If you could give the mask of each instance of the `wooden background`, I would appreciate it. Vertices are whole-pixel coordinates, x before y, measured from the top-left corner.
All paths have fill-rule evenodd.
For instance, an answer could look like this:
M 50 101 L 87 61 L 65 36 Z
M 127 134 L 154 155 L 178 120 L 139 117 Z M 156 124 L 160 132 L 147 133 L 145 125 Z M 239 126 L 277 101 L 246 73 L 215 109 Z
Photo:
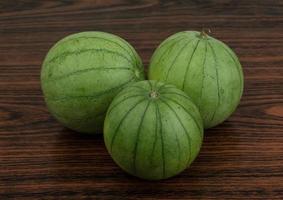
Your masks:
M 283 0 L 176 0 L 172 1 L 166 0 L 83 0 L 79 1 L 71 0 L 52 1 L 48 0 L 0 0 L 0 199 L 54 199 L 58 200 L 69 199 L 245 199 L 283 199 Z M 212 29 L 212 36 L 222 40 L 232 47 L 238 55 L 243 65 L 245 77 L 245 90 L 240 106 L 230 119 L 221 125 L 206 132 L 203 147 L 199 156 L 190 168 L 176 177 L 164 181 L 154 182 L 143 181 L 126 174 L 117 167 L 107 153 L 101 135 L 97 136 L 81 135 L 64 128 L 50 116 L 44 103 L 40 86 L 40 70 L 42 61 L 49 48 L 57 41 L 66 35 L 77 32 L 95 30 L 110 32 L 121 36 L 129 41 L 136 49 L 143 59 L 146 67 L 156 46 L 169 35 L 182 30 L 200 30 L 204 27 Z

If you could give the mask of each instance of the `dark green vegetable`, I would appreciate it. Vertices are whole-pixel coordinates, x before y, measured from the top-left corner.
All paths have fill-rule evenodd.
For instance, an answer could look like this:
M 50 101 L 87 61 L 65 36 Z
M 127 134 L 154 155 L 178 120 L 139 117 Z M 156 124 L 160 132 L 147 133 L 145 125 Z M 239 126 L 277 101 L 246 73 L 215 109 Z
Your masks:
M 192 102 L 189 96 L 172 85 L 154 81 L 142 81 L 130 85 L 124 89 L 115 97 L 108 110 L 104 124 L 104 138 L 107 149 L 116 163 L 127 172 L 133 175 L 144 179 L 155 180 L 168 178 L 177 174 L 184 170 L 191 164 L 198 154 L 202 143 L 203 135 L 203 128 L 201 116 L 197 108 Z

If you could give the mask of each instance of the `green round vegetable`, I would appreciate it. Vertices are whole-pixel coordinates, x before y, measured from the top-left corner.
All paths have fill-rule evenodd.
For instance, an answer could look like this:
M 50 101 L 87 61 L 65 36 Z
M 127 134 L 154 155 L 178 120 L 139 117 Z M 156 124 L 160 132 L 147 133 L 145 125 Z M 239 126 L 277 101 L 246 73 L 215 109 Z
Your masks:
M 198 154 L 202 143 L 203 135 L 203 128 L 201 116 L 197 108 L 191 100 L 189 96 L 174 86 L 155 81 L 140 81 L 129 86 L 124 89 L 116 96 L 108 109 L 104 124 L 104 139 L 107 149 L 116 163 L 124 170 L 133 175 L 144 179 L 153 180 L 165 179 L 173 176 L 181 172 L 191 164 Z
M 151 59 L 149 70 L 149 79 L 158 80 L 173 84 L 188 94 L 199 108 L 201 114 L 203 119 L 205 128 L 209 128 L 219 124 L 229 117 L 233 112 L 239 103 L 243 90 L 243 74 L 240 62 L 232 50 L 222 42 L 209 36 L 203 32 L 201 33 L 193 31 L 185 31 L 173 35 L 164 41 L 156 50 Z
M 108 107 L 115 95 L 125 86 L 136 81 L 144 80 L 144 74 L 141 60 L 132 46 L 119 37 L 108 33 L 100 32 L 83 32 L 68 36 L 61 40 L 51 48 L 46 57 L 43 64 L 41 74 L 41 84 L 47 106 L 54 117 L 68 128 L 81 132 L 88 133 L 97 133 L 102 132 L 104 118 Z

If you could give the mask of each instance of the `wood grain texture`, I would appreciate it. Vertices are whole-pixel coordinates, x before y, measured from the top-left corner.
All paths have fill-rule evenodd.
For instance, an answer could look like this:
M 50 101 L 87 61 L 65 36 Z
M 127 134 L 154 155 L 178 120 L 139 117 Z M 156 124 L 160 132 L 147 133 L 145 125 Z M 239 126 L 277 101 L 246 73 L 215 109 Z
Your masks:
M 283 26 L 283 0 L 193 0 L 189 1 L 181 0 L 134 0 L 130 1 L 120 0 L 91 0 L 71 1 L 1 0 L 0 5 L 0 199 L 144 199 L 283 199 Z M 117 167 L 107 153 L 101 136 L 80 135 L 64 128 L 51 117 L 44 103 L 40 87 L 40 70 L 42 61 L 49 48 L 62 37 L 75 32 L 96 30 L 114 33 L 128 40 L 140 54 L 146 67 L 154 50 L 160 42 L 173 33 L 184 30 L 200 30 L 204 27 L 212 29 L 212 35 L 225 42 L 233 48 L 238 55 L 244 68 L 245 80 L 244 94 L 240 105 L 236 112 L 223 124 L 207 131 L 201 153 L 191 167 L 176 177 L 164 181 L 154 182 L 143 181 L 126 174 Z

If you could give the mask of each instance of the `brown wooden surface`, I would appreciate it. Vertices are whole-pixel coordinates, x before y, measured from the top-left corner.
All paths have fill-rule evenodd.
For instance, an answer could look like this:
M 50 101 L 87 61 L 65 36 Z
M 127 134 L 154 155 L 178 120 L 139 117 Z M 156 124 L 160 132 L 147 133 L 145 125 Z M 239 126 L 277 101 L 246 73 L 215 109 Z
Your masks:
M 0 199 L 127 199 L 283 199 L 283 0 L 187 0 L 162 1 L 154 0 L 133 1 L 114 0 L 51 1 L 27 0 L 0 0 Z M 51 117 L 45 106 L 40 88 L 39 75 L 42 61 L 47 51 L 56 41 L 69 34 L 82 31 L 98 30 L 117 34 L 128 40 L 139 52 L 146 66 L 156 46 L 169 35 L 182 30 L 200 30 L 204 27 L 212 29 L 212 36 L 224 41 L 236 51 L 243 65 L 245 77 L 245 90 L 240 106 L 230 119 L 221 125 L 206 132 L 203 147 L 199 156 L 191 167 L 178 176 L 165 181 L 149 182 L 137 179 L 122 172 L 114 163 L 107 153 L 101 136 L 80 135 L 64 128 Z

